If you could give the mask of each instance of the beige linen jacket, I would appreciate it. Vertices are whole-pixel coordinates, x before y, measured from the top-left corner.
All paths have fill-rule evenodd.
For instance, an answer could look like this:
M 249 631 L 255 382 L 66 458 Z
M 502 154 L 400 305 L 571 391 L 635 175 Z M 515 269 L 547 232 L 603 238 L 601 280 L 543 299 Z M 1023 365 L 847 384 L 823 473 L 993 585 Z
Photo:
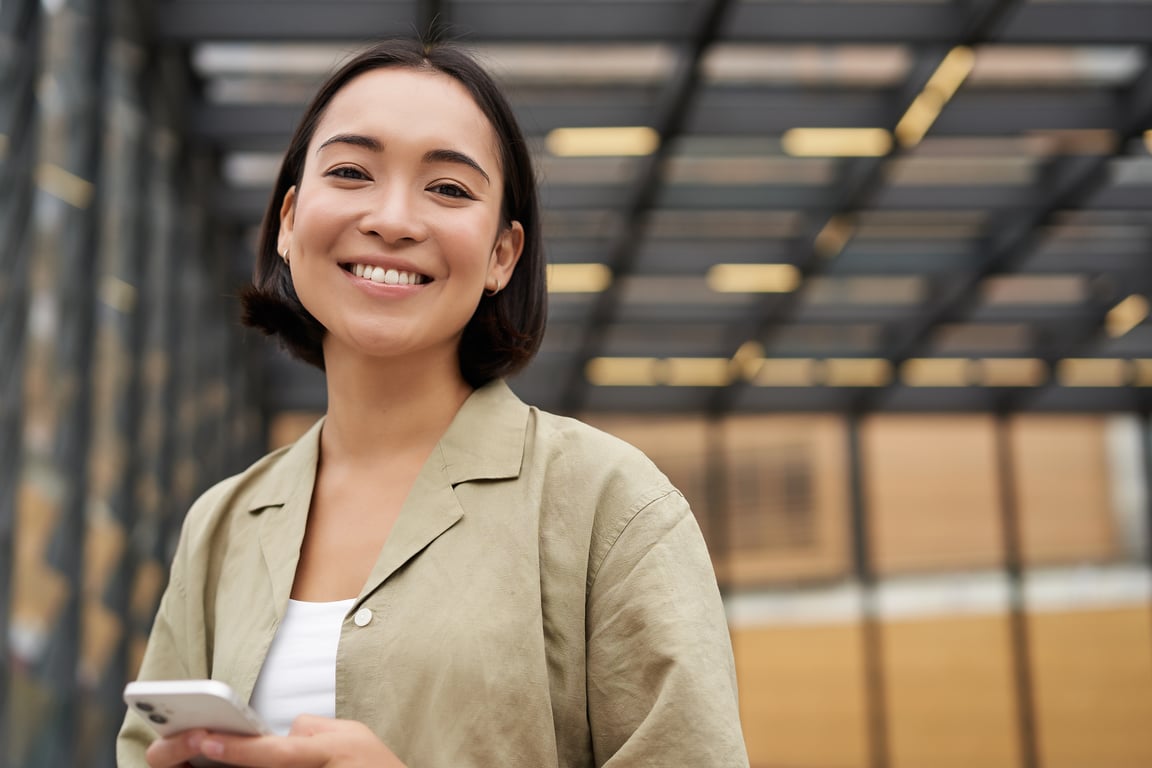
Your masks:
M 370 576 L 342 625 L 336 669 L 336 716 L 366 723 L 411 768 L 747 767 L 740 725 L 730 639 L 711 564 L 696 522 L 685 500 L 638 450 L 587 425 L 527 407 L 499 380 L 472 393 L 424 465 Z M 212 678 L 229 683 L 249 698 L 291 592 L 316 472 L 321 421 L 299 440 L 206 492 L 189 511 L 140 673 L 140 679 Z M 129 711 L 118 740 L 118 761 L 121 768 L 141 768 L 152 732 L 141 718 Z M 362 607 L 371 610 L 371 621 L 360 627 L 352 618 Z

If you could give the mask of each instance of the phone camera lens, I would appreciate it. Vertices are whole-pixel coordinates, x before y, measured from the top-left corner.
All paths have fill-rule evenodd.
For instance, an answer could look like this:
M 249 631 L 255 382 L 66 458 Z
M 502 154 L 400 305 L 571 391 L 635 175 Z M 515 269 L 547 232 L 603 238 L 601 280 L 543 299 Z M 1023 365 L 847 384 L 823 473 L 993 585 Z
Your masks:
M 140 710 L 144 712 L 154 712 L 154 706 L 149 703 L 145 702 L 137 702 L 136 707 Z
M 167 718 L 162 715 L 156 713 L 148 714 L 148 719 L 153 722 L 159 724 L 164 724 L 168 722 Z

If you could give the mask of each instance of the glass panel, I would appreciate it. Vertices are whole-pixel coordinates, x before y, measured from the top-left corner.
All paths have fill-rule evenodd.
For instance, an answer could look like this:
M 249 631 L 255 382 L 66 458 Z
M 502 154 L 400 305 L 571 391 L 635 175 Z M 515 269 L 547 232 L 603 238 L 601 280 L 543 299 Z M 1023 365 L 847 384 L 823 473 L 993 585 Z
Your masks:
M 767 416 L 730 419 L 727 423 L 726 440 L 730 556 L 727 571 L 731 584 L 742 584 L 826 580 L 842 576 L 848 569 L 847 476 L 844 421 L 835 416 Z
M 861 442 L 866 507 L 871 518 L 871 541 L 876 569 L 885 574 L 919 571 L 958 570 L 997 566 L 1002 560 L 995 441 L 992 417 L 981 415 L 957 416 L 884 415 L 867 418 L 862 425 Z

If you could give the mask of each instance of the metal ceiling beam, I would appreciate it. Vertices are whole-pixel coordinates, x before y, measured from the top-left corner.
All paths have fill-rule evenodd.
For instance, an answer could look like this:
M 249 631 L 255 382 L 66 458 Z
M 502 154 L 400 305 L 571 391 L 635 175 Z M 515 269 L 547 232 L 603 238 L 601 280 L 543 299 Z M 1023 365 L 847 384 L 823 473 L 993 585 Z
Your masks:
M 837 196 L 828 208 L 810 212 L 791 246 L 792 255 L 788 260 L 798 268 L 802 281 L 798 290 L 783 295 L 768 295 L 759 303 L 753 318 L 734 327 L 731 349 L 734 353 L 747 339 L 763 341 L 799 312 L 813 277 L 823 273 L 828 261 L 819 251 L 816 242 L 820 232 L 838 218 L 849 226 L 853 215 L 871 206 L 887 183 L 887 167 L 904 152 L 898 144 L 885 157 L 852 159 L 842 163 L 832 189 Z M 954 36 L 948 46 L 935 46 L 919 51 L 912 67 L 882 125 L 893 131 L 901 118 L 954 46 L 971 45 L 995 38 L 1000 30 L 1021 8 L 1023 0 L 970 0 L 966 2 L 954 2 L 946 6 L 961 15 L 956 24 Z M 716 391 L 710 399 L 708 410 L 713 413 L 725 413 L 733 408 L 736 398 L 748 383 L 743 377 L 736 377 L 731 384 Z M 941 119 L 951 113 L 955 106 L 954 98 L 940 115 Z M 938 119 L 932 129 L 936 130 L 942 120 Z
M 1090 301 L 1087 310 L 1090 318 L 1071 333 L 1049 340 L 1051 349 L 1042 356 L 1051 371 L 1059 360 L 1089 355 L 1105 334 L 1105 320 L 1108 313 L 1117 302 L 1133 291 L 1148 291 L 1152 286 L 1152 260 L 1146 260 L 1145 269 L 1137 278 L 1138 282 L 1129 284 L 1106 286 Z M 1119 139 L 1113 157 L 1124 154 L 1133 139 L 1152 126 L 1152 60 L 1148 60 L 1138 77 L 1126 88 L 1117 94 L 1117 100 L 1124 110 L 1115 128 Z M 1055 376 L 1050 376 L 1041 386 L 1007 393 L 1001 406 L 1006 410 L 1021 410 L 1041 397 L 1055 385 Z M 1130 393 L 1136 408 L 1146 411 L 1152 406 L 1152 391 L 1144 389 Z M 1081 205 L 1093 195 L 1094 191 L 1090 186 L 1079 193 Z M 1107 173 L 1108 157 L 1100 157 L 1098 161 Z M 1095 180 L 1089 179 L 1086 186 Z
M 631 273 L 644 236 L 649 216 L 665 177 L 674 139 L 682 133 L 701 79 L 700 63 L 709 47 L 714 43 L 732 0 L 702 0 L 693 15 L 695 36 L 681 54 L 675 74 L 669 82 L 650 124 L 659 132 L 660 140 L 657 150 L 643 160 L 630 197 L 623 226 L 608 253 L 607 265 L 612 270 L 613 280 L 608 289 L 597 295 L 569 374 L 565 379 L 561 409 L 568 412 L 577 412 L 583 405 L 588 385 L 584 372 L 588 362 L 598 354 L 604 343 L 604 338 L 623 300 L 624 277 Z
M 970 26 L 999 6 L 997 2 L 965 3 L 883 3 L 733 3 L 715 39 L 794 43 L 911 43 L 922 47 L 952 45 L 964 19 Z M 695 3 L 687 2 L 474 2 L 446 4 L 452 12 L 446 35 L 464 31 L 467 43 L 509 42 L 542 43 L 658 42 L 666 45 L 688 40 L 692 30 L 678 22 Z M 726 137 L 734 125 L 739 135 L 764 137 L 802 123 L 853 126 L 882 124 L 905 99 L 896 89 L 871 90 L 732 87 L 700 84 L 692 97 L 699 108 L 688 111 L 680 131 Z M 375 35 L 380 14 L 401 22 L 389 34 L 411 35 L 424 30 L 436 0 L 401 2 L 325 2 L 320 20 L 314 4 L 290 1 L 217 3 L 200 0 L 168 0 L 160 3 L 161 27 L 170 23 L 169 10 L 194 7 L 202 23 L 219 27 L 219 14 L 245 14 L 255 6 L 263 7 L 250 21 L 261 29 L 225 30 L 209 39 L 348 41 Z M 961 91 L 934 127 L 933 136 L 1010 136 L 1038 128 L 1107 128 L 1117 108 L 1110 95 L 1095 89 Z M 1145 9 L 1122 3 L 1030 3 L 1004 24 L 997 41 L 1035 43 L 1143 42 L 1152 38 L 1152 29 L 1144 23 Z M 756 188 L 766 210 L 788 210 L 776 191 L 802 190 L 808 197 L 793 199 L 791 209 L 830 210 L 947 208 L 952 194 L 972 196 L 974 189 L 920 188 L 891 188 L 866 182 L 882 162 L 845 163 L 842 188 Z M 651 123 L 654 88 L 619 88 L 595 97 L 595 108 L 565 106 L 578 89 L 536 93 L 519 86 L 516 93 L 530 95 L 519 117 L 537 135 L 560 125 Z M 280 151 L 288 138 L 283 128 L 294 123 L 299 107 L 246 110 L 215 106 L 200 111 L 208 136 L 229 148 Z M 643 191 L 642 180 L 630 187 L 584 187 L 560 190 L 549 207 L 631 210 Z M 714 208 L 726 193 L 723 188 L 669 187 L 657 178 L 654 195 L 638 215 L 642 220 L 653 207 L 698 208 L 696 194 L 709 197 Z M 327 36 L 325 24 L 344 25 L 357 13 L 377 20 L 355 25 L 354 34 Z M 1107 193 L 1131 209 L 1140 209 L 1139 189 L 1113 187 Z M 944 47 L 918 56 L 919 67 L 930 72 Z M 318 16 L 306 26 L 286 17 L 298 10 Z M 278 29 L 297 23 L 302 36 L 276 37 Z M 1036 20 L 1062 19 L 1061 23 L 1040 32 Z M 1116 206 L 1091 197 L 1086 205 L 1114 210 Z M 247 199 L 249 190 L 229 190 L 230 200 Z M 807 231 L 809 244 L 822 223 L 814 220 Z M 858 193 L 857 209 L 843 202 Z M 979 197 L 980 208 L 988 208 L 992 198 Z M 904 86 L 915 91 L 916 76 Z M 264 192 L 255 207 L 263 209 Z
M 201 0 L 168 0 L 157 4 L 155 35 L 159 41 L 185 44 L 203 41 L 356 41 L 391 35 L 413 35 L 412 22 L 418 15 L 416 2 L 392 0 L 236 0 L 229 2 L 205 2 Z M 717 38 L 724 42 L 795 44 L 848 44 L 951 45 L 974 16 L 962 3 L 884 2 L 785 2 L 735 4 Z M 495 0 L 454 4 L 449 34 L 459 34 L 472 43 L 550 43 L 691 42 L 696 31 L 682 23 L 695 4 L 687 0 L 622 0 L 610 3 L 566 2 L 541 3 L 534 0 Z M 1152 44 L 1152 7 L 1145 3 L 1072 1 L 1057 3 L 1029 3 L 1001 30 L 997 41 L 1012 44 Z
M 781 212 L 828 207 L 831 203 L 826 188 L 809 186 L 713 186 L 693 184 L 664 188 L 657 209 L 667 211 L 720 211 L 736 209 L 747 211 Z M 909 185 L 880 191 L 870 209 L 877 211 L 923 211 L 928 212 L 1018 209 L 1027 207 L 1029 189 L 1016 186 L 933 186 Z M 620 209 L 627 205 L 628 189 L 621 185 L 562 185 L 545 190 L 546 208 L 551 211 L 599 211 Z M 212 198 L 219 219 L 244 225 L 259 223 L 267 204 L 269 181 L 266 185 L 238 187 L 222 185 Z M 1087 203 L 1084 208 L 1114 211 L 1146 211 L 1152 198 L 1152 184 L 1126 186 L 1111 190 L 1103 203 L 1098 196 Z M 901 260 L 899 269 L 908 272 L 908 261 Z
M 1109 180 L 1111 160 L 1127 152 L 1131 142 L 1152 124 L 1152 61 L 1148 61 L 1130 85 L 1115 94 L 1117 117 L 1113 126 L 1117 136 L 1114 153 L 1088 156 L 1056 156 L 1039 176 L 1035 185 L 1035 203 L 1026 212 L 1010 212 L 994 225 L 973 251 L 969 263 L 975 266 L 972 271 L 939 287 L 939 294 L 917 324 L 900 336 L 884 355 L 896 371 L 909 359 L 925 354 L 931 347 L 934 331 L 943 324 L 962 322 L 981 304 L 980 287 L 989 275 L 1014 271 L 1043 237 L 1043 229 L 1058 214 L 1082 208 Z M 1107 310 L 1119 299 L 1118 286 L 1107 295 L 1095 297 L 1089 303 L 1088 320 L 1064 340 L 1055 342 L 1056 351 L 1041 355 L 1051 364 L 1062 358 L 1087 353 L 1091 344 L 1100 335 Z M 891 386 L 861 393 L 857 401 L 858 407 L 865 410 L 873 408 L 892 390 Z M 1043 388 L 1034 389 L 1010 397 L 1008 407 L 1020 408 L 1024 399 L 1034 399 Z
M 892 126 L 912 97 L 901 97 L 902 89 L 727 88 L 712 86 L 700 92 L 697 109 L 680 126 L 682 132 L 692 135 L 761 138 L 780 134 L 797 126 L 845 127 Z M 1112 129 L 1116 107 L 1113 95 L 1100 88 L 1048 88 L 1042 89 L 1000 88 L 958 93 L 933 127 L 932 136 L 1013 137 L 1027 131 Z M 194 111 L 190 128 L 192 135 L 207 139 L 225 150 L 282 151 L 303 109 L 298 104 L 201 104 Z M 587 101 L 575 102 L 519 100 L 516 115 L 531 135 L 540 136 L 557 127 L 648 124 L 651 119 L 651 89 L 613 88 L 589 92 Z

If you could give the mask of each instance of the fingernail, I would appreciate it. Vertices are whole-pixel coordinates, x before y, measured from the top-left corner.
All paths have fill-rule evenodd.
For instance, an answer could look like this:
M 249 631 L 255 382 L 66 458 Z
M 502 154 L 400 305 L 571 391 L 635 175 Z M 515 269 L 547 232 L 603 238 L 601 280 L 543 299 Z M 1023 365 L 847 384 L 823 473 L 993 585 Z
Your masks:
M 200 747 L 202 753 L 207 756 L 212 757 L 218 757 L 222 755 L 224 751 L 224 746 L 221 742 L 209 739 L 206 739 L 201 742 Z
M 203 733 L 194 733 L 188 736 L 187 741 L 188 746 L 193 749 L 198 749 L 204 737 Z

